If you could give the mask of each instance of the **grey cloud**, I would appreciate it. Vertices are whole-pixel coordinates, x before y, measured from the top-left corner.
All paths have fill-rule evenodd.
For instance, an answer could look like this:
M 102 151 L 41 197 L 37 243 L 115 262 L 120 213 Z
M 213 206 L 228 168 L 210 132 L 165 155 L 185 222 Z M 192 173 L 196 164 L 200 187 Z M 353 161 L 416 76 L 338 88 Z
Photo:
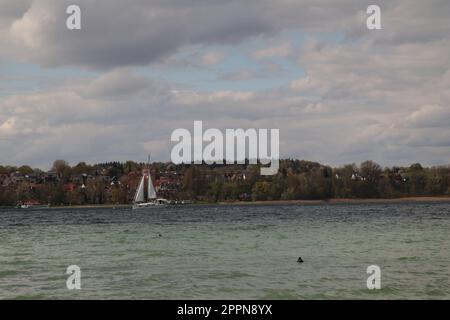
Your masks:
M 64 25 L 64 8 L 66 1 L 35 1 L 24 17 L 15 9 L 5 14 L 17 37 L 11 39 L 10 29 L 0 28 L 0 37 L 6 37 L 7 44 L 0 49 L 0 54 L 49 66 L 74 65 L 97 69 L 107 69 L 92 81 L 56 86 L 36 92 L 0 98 L 0 148 L 9 152 L 0 154 L 0 162 L 47 164 L 55 158 L 65 158 L 72 161 L 126 160 L 150 152 L 159 160 L 168 160 L 171 145 L 169 139 L 172 130 L 183 127 L 191 129 L 193 120 L 203 120 L 205 126 L 220 128 L 280 128 L 282 155 L 309 159 L 335 165 L 372 159 L 386 165 L 403 164 L 420 161 L 426 164 L 448 164 L 450 134 L 448 129 L 450 98 L 450 45 L 447 1 L 434 1 L 429 5 L 423 1 L 382 1 L 383 30 L 368 33 L 363 19 L 366 2 L 354 1 L 265 1 L 135 1 L 128 3 L 113 1 L 80 1 L 84 16 L 84 32 L 70 33 L 54 25 Z M 291 28 L 310 33 L 343 31 L 347 37 L 344 41 L 328 42 L 315 39 L 302 46 L 297 61 L 307 74 L 292 83 L 290 88 L 280 88 L 264 91 L 195 91 L 186 83 L 183 87 L 139 75 L 123 66 L 138 65 L 171 60 L 169 56 L 187 46 L 232 43 L 237 43 L 249 37 L 263 34 L 276 38 L 276 32 Z M 50 18 L 36 25 L 37 14 L 45 6 Z M 247 80 L 271 71 L 267 68 L 260 75 L 238 70 Z
M 23 11 L 23 15 L 18 16 L 14 10 L 10 15 L 14 20 L 0 32 L 4 41 L 8 43 L 8 48 L 1 50 L 5 56 L 14 54 L 21 58 L 47 66 L 76 65 L 97 69 L 106 69 L 120 66 L 143 65 L 160 60 L 185 46 L 194 44 L 235 43 L 252 36 L 265 35 L 272 35 L 285 29 L 294 28 L 308 32 L 346 30 L 359 23 L 354 14 L 364 8 L 359 1 L 344 1 L 338 5 L 329 0 L 319 2 L 310 0 L 298 1 L 281 0 L 276 2 L 267 0 L 235 1 L 205 1 L 201 0 L 181 1 L 126 1 L 110 0 L 94 1 L 83 0 L 77 1 L 82 10 L 82 31 L 70 31 L 65 28 L 65 8 L 73 1 L 65 0 L 35 0 L 30 7 L 20 7 Z
M 10 23 L 16 19 L 18 19 L 27 11 L 31 4 L 33 0 L 17 0 L 13 1 L 7 0 L 0 0 L 0 25 Z
M 450 106 L 445 107 L 438 105 L 425 105 L 427 106 L 422 106 L 419 110 L 415 111 L 408 116 L 406 120 L 408 125 L 412 127 L 422 128 L 441 127 L 448 127 L 450 122 Z
M 143 90 L 148 88 L 151 84 L 147 78 L 134 75 L 127 69 L 116 69 L 108 73 L 102 75 L 90 83 L 88 87 L 84 90 L 86 96 L 98 97 L 99 96 L 108 97 L 113 99 L 119 96 L 128 96 L 132 94 L 136 94 Z

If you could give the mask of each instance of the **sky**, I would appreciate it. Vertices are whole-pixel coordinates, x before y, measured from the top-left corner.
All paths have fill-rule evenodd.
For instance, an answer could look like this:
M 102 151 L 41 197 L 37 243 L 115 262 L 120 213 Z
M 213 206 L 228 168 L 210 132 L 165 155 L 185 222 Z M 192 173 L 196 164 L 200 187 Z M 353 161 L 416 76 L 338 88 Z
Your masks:
M 384 166 L 407 165 L 418 162 L 427 165 L 450 165 L 450 2 L 446 0 L 392 0 L 388 1 L 334 0 L 95 0 L 0 0 L 0 165 L 29 165 L 47 170 L 55 159 L 64 159 L 73 165 L 81 161 L 90 163 L 128 160 L 145 161 L 150 152 L 154 161 L 170 161 L 171 133 L 178 128 L 193 130 L 193 120 L 203 120 L 203 128 L 257 128 L 280 129 L 280 156 L 316 161 L 335 166 L 373 160 Z M 81 7 L 81 30 L 68 30 L 66 9 L 71 3 Z M 381 7 L 381 30 L 368 30 L 366 9 L 371 3 Z

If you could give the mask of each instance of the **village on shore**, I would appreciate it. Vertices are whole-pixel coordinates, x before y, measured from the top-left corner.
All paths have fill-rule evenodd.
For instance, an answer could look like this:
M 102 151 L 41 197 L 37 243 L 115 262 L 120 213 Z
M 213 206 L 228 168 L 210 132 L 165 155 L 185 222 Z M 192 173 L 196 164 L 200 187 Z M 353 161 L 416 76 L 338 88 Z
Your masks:
M 445 166 L 426 168 L 417 163 L 406 167 L 383 168 L 371 160 L 357 165 L 353 164 L 335 168 L 310 161 L 286 159 L 280 161 L 280 168 L 278 174 L 271 176 L 260 176 L 259 165 L 244 164 L 222 165 L 200 165 L 164 163 L 156 162 L 150 165 L 153 181 L 158 195 L 172 201 L 185 201 L 201 203 L 234 202 L 268 202 L 281 201 L 287 202 L 307 200 L 350 199 L 397 199 L 407 197 L 448 197 L 450 189 L 450 166 Z M 20 204 L 63 206 L 104 205 L 126 205 L 132 202 L 142 171 L 147 164 L 130 161 L 101 163 L 90 165 L 83 162 L 70 166 L 66 161 L 56 160 L 48 172 L 26 166 L 0 166 L 0 206 L 14 206 Z

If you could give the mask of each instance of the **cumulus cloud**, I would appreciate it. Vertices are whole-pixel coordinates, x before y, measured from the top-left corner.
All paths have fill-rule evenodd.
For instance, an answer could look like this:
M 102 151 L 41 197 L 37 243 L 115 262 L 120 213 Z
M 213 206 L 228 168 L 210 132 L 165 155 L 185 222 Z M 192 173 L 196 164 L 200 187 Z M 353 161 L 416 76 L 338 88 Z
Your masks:
M 280 155 L 315 160 L 335 165 L 372 159 L 386 165 L 403 164 L 420 161 L 426 164 L 446 164 L 450 155 L 450 112 L 450 5 L 448 1 L 381 1 L 383 29 L 372 32 L 365 28 L 365 9 L 369 1 L 293 1 L 289 0 L 221 1 L 186 0 L 120 1 L 79 1 L 83 14 L 82 32 L 71 32 L 65 29 L 65 7 L 70 1 L 33 0 L 2 3 L 3 10 L 0 14 L 0 59 L 4 61 L 25 62 L 53 68 L 72 66 L 96 70 L 97 76 L 85 81 L 69 81 L 39 90 L 0 96 L 0 149 L 9 151 L 0 153 L 0 162 L 46 165 L 56 158 L 95 161 L 136 159 L 150 151 L 157 160 L 168 160 L 171 146 L 169 139 L 172 130 L 183 127 L 190 129 L 194 120 L 203 120 L 206 127 L 229 128 L 280 128 Z M 174 61 L 170 58 L 188 48 L 200 48 L 194 64 L 205 67 L 229 62 L 227 56 L 215 45 L 227 45 L 255 60 L 253 66 L 241 65 L 237 68 L 218 70 L 215 79 L 233 81 L 269 79 L 272 74 L 286 75 L 285 85 L 275 85 L 268 90 L 197 89 L 181 76 L 179 82 L 163 81 L 131 66 L 145 66 L 162 62 L 162 70 Z M 301 32 L 306 40 L 295 48 L 280 35 L 284 30 Z M 261 49 L 245 48 L 246 40 L 255 37 L 274 40 Z M 296 63 L 303 72 L 294 76 L 286 67 L 273 61 L 273 57 Z
M 435 127 L 448 126 L 450 122 L 450 107 L 445 108 L 439 105 L 426 105 L 417 110 L 410 114 L 407 118 L 407 123 L 412 126 L 419 127 Z
M 313 103 L 309 104 L 304 108 L 303 112 L 307 114 L 320 113 L 326 112 L 327 110 L 327 109 L 322 103 L 318 102 L 319 103 Z
M 82 30 L 73 32 L 65 29 L 65 8 L 73 2 L 68 0 L 33 0 L 21 1 L 15 5 L 4 5 L 11 9 L 3 11 L 5 24 L 1 25 L 1 42 L 9 44 L 0 48 L 0 55 L 8 56 L 12 54 L 24 60 L 47 66 L 76 65 L 97 69 L 103 69 L 152 63 L 177 52 L 182 46 L 238 43 L 253 36 L 270 35 L 289 28 L 299 28 L 313 32 L 339 28 L 347 30 L 353 28 L 358 23 L 354 12 L 365 9 L 358 1 L 347 1 L 339 5 L 330 0 L 325 0 L 320 2 L 310 0 L 298 1 L 282 0 L 275 2 L 270 0 L 230 1 L 177 0 L 165 1 L 160 0 L 140 1 L 101 0 L 94 2 L 87 0 L 78 1 L 82 11 Z M 279 54 L 286 50 L 278 48 L 272 54 Z M 259 54 L 271 54 L 270 50 Z

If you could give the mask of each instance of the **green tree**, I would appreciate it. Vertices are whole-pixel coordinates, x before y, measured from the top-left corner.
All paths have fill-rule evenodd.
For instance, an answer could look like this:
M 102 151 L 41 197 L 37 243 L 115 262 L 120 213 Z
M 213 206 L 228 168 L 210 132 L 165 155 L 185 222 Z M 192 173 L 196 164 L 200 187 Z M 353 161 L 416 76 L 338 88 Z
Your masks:
M 255 201 L 260 201 L 267 200 L 268 197 L 270 192 L 270 183 L 266 181 L 259 181 L 257 182 L 256 182 L 252 190 L 252 199 Z
M 18 171 L 22 174 L 24 175 L 33 173 L 33 169 L 29 166 L 25 165 L 20 167 L 19 167 L 17 171 Z
M 407 173 L 409 179 L 408 183 L 409 189 L 409 194 L 412 196 L 417 196 L 424 195 L 425 193 L 425 188 L 427 184 L 427 175 L 423 167 L 418 163 L 412 165 L 408 168 Z

